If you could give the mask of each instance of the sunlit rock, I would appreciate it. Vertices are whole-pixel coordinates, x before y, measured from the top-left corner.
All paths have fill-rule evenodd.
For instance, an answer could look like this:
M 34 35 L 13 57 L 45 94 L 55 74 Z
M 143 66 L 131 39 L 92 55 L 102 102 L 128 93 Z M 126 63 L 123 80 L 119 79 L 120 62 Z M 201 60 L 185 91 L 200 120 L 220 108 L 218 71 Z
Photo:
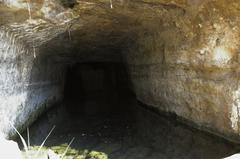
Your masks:
M 213 59 L 214 63 L 215 63 L 219 66 L 227 64 L 231 58 L 231 54 L 230 54 L 229 50 L 225 49 L 227 48 L 221 47 L 216 47 L 213 52 L 214 52 Z
M 7 140 L 5 139 L 3 135 L 0 134 L 0 149 L 1 155 L 0 153 L 1 157 L 0 155 L 1 158 L 12 159 L 22 159 L 21 151 L 20 150 L 17 143 L 13 141 Z
M 27 5 L 28 2 L 27 1 L 19 0 L 3 0 L 1 1 L 7 5 L 7 6 L 17 8 L 26 8 L 24 9 L 28 8 L 28 3 Z

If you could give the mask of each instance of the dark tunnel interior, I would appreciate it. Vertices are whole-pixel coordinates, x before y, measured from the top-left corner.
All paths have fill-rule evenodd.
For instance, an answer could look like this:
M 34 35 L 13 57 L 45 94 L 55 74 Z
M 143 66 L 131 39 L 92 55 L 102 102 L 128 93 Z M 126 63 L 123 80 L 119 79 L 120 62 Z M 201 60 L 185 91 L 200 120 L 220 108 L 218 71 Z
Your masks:
M 127 71 L 123 63 L 100 62 L 96 63 L 92 62 L 90 63 L 78 63 L 68 68 L 66 77 L 65 81 L 64 96 L 64 100 L 67 104 L 67 109 L 72 113 L 83 113 L 89 115 L 93 115 L 97 113 L 105 114 L 112 113 L 116 113 L 123 109 L 126 109 L 126 104 L 131 101 L 136 100 L 133 91 L 132 93 L 131 84 L 128 75 Z
M 29 128 L 30 132 L 31 145 L 40 145 L 51 129 L 55 125 L 56 127 L 50 137 L 46 140 L 45 146 L 49 147 L 68 143 L 74 136 L 75 140 L 70 146 L 81 150 L 105 152 L 110 159 L 177 159 L 218 159 L 226 157 L 236 152 L 238 148 L 233 144 L 226 141 L 220 138 L 198 130 L 179 122 L 174 116 L 169 116 L 152 110 L 147 106 L 138 101 L 134 93 L 130 78 L 124 64 L 111 62 L 89 62 L 85 63 L 77 63 L 68 67 L 65 78 L 64 97 L 63 102 L 52 107 L 49 111 L 45 113 Z M 27 138 L 27 131 L 22 134 Z

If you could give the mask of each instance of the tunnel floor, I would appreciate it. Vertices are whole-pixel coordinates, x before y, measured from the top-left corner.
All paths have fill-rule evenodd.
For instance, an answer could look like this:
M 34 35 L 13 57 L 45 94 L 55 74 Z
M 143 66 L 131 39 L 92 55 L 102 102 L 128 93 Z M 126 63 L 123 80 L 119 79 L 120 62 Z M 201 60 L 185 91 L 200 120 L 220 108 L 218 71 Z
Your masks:
M 84 108 L 85 106 L 90 107 L 90 103 L 95 108 L 99 106 L 99 102 L 94 103 L 93 101 L 85 102 L 84 106 L 82 104 L 81 110 L 71 111 L 67 109 L 69 105 L 74 103 L 65 102 L 53 108 L 37 120 L 30 128 L 30 137 L 31 145 L 40 145 L 49 132 L 53 125 L 57 126 L 47 141 L 45 146 L 54 146 L 67 143 L 75 136 L 75 139 L 71 146 L 78 149 L 83 149 L 99 151 L 106 153 L 110 159 L 194 159 L 218 159 L 229 156 L 235 153 L 239 150 L 238 146 L 228 142 L 223 139 L 217 137 L 197 130 L 178 122 L 175 118 L 166 116 L 161 116 L 144 107 L 139 103 L 134 100 L 130 100 L 131 101 L 118 102 L 119 107 L 124 105 L 123 109 L 112 109 L 95 112 L 94 113 Z

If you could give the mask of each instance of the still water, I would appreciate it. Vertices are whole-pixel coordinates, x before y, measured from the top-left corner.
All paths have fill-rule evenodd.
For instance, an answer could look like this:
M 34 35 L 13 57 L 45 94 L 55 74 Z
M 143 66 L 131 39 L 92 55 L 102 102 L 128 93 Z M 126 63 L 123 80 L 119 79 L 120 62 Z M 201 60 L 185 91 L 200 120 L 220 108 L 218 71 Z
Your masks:
M 85 101 L 84 103 L 66 102 L 54 107 L 37 120 L 30 128 L 30 133 L 31 145 L 40 145 L 54 124 L 56 127 L 54 131 L 46 142 L 46 146 L 60 145 L 64 143 L 68 143 L 74 136 L 75 139 L 71 146 L 74 148 L 85 150 L 85 149 L 99 151 L 107 153 L 110 159 L 220 159 L 231 155 L 235 153 L 239 150 L 239 146 L 235 145 L 215 136 L 197 130 L 178 122 L 175 118 L 157 114 L 147 109 L 134 100 L 115 103 L 114 107 L 109 104 L 99 102 Z

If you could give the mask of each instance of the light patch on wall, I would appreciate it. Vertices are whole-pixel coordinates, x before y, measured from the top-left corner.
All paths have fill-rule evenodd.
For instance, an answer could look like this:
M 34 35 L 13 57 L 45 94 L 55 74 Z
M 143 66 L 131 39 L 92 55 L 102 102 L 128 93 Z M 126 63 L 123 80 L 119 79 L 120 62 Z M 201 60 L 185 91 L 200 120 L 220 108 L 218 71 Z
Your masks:
M 25 8 L 26 10 L 27 6 L 27 5 L 25 1 L 19 0 L 3 0 L 3 3 L 9 6 L 10 7 L 23 8 L 24 9 Z
M 227 63 L 231 58 L 232 57 L 230 51 L 224 47 L 223 46 L 219 46 L 219 47 L 214 48 L 213 53 L 213 59 L 214 63 L 218 65 L 222 65 L 227 64 Z
M 240 102 L 240 88 L 236 90 L 233 94 L 233 102 L 231 112 L 231 116 L 230 118 L 231 122 L 231 126 L 235 132 L 238 132 L 239 129 L 238 124 L 239 118 Z
M 0 96 L 0 114 L 1 118 L 0 125 L 0 132 L 1 132 L 5 133 L 9 131 L 3 129 L 10 128 L 8 123 L 15 123 L 15 118 L 20 114 L 22 114 L 22 110 L 20 109 L 19 109 L 21 104 L 22 106 L 26 102 L 27 96 L 27 92 L 16 95 L 8 96 Z M 9 109 L 6 109 L 7 108 Z

